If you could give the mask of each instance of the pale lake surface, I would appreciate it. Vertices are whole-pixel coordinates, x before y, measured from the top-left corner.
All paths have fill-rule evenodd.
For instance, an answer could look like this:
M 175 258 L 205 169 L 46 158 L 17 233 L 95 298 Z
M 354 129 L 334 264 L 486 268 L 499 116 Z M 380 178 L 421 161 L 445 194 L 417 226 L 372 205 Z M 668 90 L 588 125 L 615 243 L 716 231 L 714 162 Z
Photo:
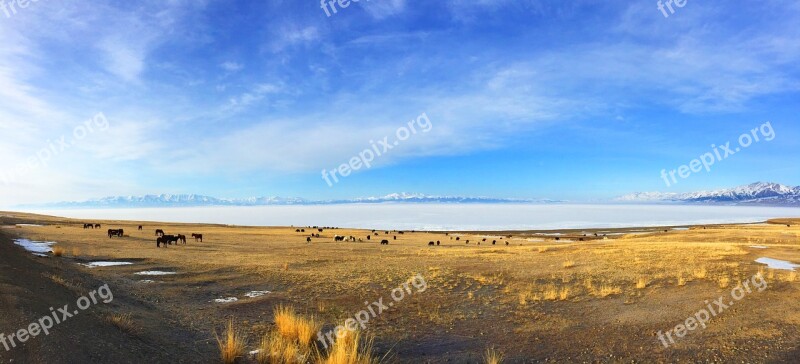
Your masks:
M 109 219 L 193 223 L 207 223 L 258 226 L 325 226 L 388 230 L 392 229 L 407 230 L 536 230 L 665 226 L 726 223 L 743 223 L 758 222 L 777 217 L 800 217 L 800 208 L 676 205 L 575 204 L 363 204 L 235 207 L 206 207 L 101 209 L 28 210 L 30 212 L 88 220 Z

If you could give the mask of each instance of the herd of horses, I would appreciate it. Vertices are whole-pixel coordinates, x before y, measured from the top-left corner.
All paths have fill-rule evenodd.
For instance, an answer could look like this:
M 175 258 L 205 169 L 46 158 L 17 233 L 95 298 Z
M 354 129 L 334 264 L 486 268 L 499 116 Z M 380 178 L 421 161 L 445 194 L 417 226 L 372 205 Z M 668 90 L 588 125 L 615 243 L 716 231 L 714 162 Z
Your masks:
M 155 229 L 155 235 L 157 236 L 156 243 L 157 247 L 161 247 L 162 244 L 165 248 L 169 245 L 181 243 L 186 244 L 187 240 L 186 236 L 181 234 L 171 235 L 166 235 L 163 229 Z M 107 232 L 109 238 L 118 237 L 124 237 L 124 229 L 108 229 Z M 101 228 L 101 224 L 87 223 L 83 223 L 83 229 L 90 229 Z M 203 234 L 192 233 L 191 236 L 197 242 L 203 242 Z M 137 230 L 142 231 L 143 230 L 143 226 L 139 225 Z

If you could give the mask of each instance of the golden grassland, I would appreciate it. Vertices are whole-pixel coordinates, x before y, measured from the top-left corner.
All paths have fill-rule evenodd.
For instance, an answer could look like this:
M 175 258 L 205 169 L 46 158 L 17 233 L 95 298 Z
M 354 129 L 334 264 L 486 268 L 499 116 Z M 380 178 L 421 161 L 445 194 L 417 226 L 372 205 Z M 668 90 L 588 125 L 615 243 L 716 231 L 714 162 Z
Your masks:
M 370 322 L 365 333 L 355 333 L 316 358 L 325 363 L 371 363 L 390 351 L 399 362 L 452 357 L 472 362 L 517 362 L 527 358 L 589 360 L 608 357 L 662 361 L 667 350 L 675 350 L 689 360 L 707 357 L 735 358 L 771 344 L 777 338 L 800 339 L 793 328 L 800 323 L 797 272 L 770 270 L 753 261 L 761 255 L 800 263 L 800 220 L 785 220 L 762 224 L 726 225 L 623 235 L 609 239 L 565 242 L 547 238 L 533 242 L 534 233 L 516 233 L 498 239 L 498 245 L 476 244 L 492 234 L 464 233 L 392 232 L 345 229 L 325 230 L 306 244 L 306 237 L 319 231 L 304 226 L 305 233 L 296 232 L 297 227 L 251 227 L 103 221 L 101 230 L 84 230 L 78 221 L 7 213 L 48 226 L 7 228 L 2 231 L 32 239 L 57 242 L 63 259 L 88 260 L 115 259 L 134 261 L 132 266 L 86 269 L 86 273 L 114 279 L 131 292 L 173 303 L 162 306 L 184 321 L 213 330 L 225 327 L 217 337 L 223 362 L 232 362 L 252 350 L 260 350 L 252 360 L 263 363 L 308 361 L 315 355 L 317 330 L 332 328 L 364 308 L 364 300 L 389 299 L 391 290 L 418 272 L 425 278 L 428 290 L 409 296 Z M 660 330 L 668 330 L 705 306 L 703 302 L 720 296 L 761 271 L 771 286 L 765 292 L 752 294 L 702 332 L 693 333 L 670 349 L 661 347 L 654 335 Z M 203 233 L 205 241 L 156 249 L 154 231 L 156 227 L 175 234 Z M 180 274 L 159 278 L 158 289 L 139 283 L 135 271 L 164 268 Z M 210 299 L 262 289 L 273 293 L 224 305 L 210 303 Z M 125 228 L 126 237 L 109 239 L 105 234 L 107 228 Z M 334 235 L 361 237 L 364 242 L 334 242 Z M 202 308 L 201 317 L 185 312 L 187 308 Z M 775 356 L 793 348 L 775 348 Z M 336 356 L 363 359 L 335 361 Z M 428 241 L 441 241 L 441 246 L 428 246 Z M 439 348 L 439 342 L 451 343 L 450 348 Z M 373 338 L 367 346 L 363 334 Z M 390 245 L 377 244 L 387 238 Z

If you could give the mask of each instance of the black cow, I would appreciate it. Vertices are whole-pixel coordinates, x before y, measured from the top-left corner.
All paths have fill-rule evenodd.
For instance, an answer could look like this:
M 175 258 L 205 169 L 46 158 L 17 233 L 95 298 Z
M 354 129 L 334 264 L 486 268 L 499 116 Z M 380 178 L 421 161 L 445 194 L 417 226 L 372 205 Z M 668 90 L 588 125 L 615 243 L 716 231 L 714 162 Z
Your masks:
M 307 237 L 306 240 L 307 243 L 310 243 L 311 241 L 311 237 Z
M 432 241 L 431 240 L 428 244 L 428 246 L 433 246 L 436 244 Z
M 440 241 L 437 240 L 436 243 L 437 247 L 438 246 L 440 245 Z
M 389 245 L 389 241 L 385 239 L 383 240 L 382 240 L 380 244 L 383 245 Z
M 123 229 L 108 229 L 108 234 L 109 238 L 114 237 L 112 236 L 123 237 L 124 232 Z
M 334 241 L 338 242 L 340 241 L 344 241 L 345 237 L 343 236 L 338 236 L 338 235 L 334 237 Z
M 191 234 L 191 235 L 193 239 L 194 237 L 195 241 L 198 241 L 198 239 L 201 243 L 203 240 L 203 234 L 196 234 L 195 233 Z
M 141 225 L 139 225 L 138 228 L 139 231 L 143 230 L 143 226 Z
M 101 228 L 101 224 L 95 224 L 94 227 L 97 228 Z

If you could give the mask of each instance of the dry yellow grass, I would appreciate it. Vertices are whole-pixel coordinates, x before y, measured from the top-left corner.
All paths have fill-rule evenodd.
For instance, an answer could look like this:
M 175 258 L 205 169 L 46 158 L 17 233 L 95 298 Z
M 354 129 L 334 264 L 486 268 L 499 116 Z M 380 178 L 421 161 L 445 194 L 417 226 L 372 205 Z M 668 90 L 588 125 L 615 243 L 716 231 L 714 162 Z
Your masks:
M 160 250 L 155 248 L 153 231 L 137 232 L 134 227 L 129 237 L 108 242 L 101 234 L 65 224 L 58 230 L 51 226 L 8 229 L 7 234 L 20 234 L 33 240 L 54 241 L 68 249 L 81 249 L 84 259 L 135 259 L 143 267 L 170 267 L 182 274 L 165 278 L 175 282 L 144 294 L 154 297 L 176 299 L 186 287 L 211 278 L 235 291 L 267 283 L 288 288 L 280 293 L 280 302 L 291 302 L 303 312 L 316 311 L 320 320 L 335 322 L 361 307 L 364 299 L 385 295 L 412 272 L 424 272 L 430 289 L 396 306 L 390 316 L 392 324 L 379 320 L 369 327 L 384 348 L 396 343 L 407 353 L 420 345 L 416 330 L 442 330 L 464 322 L 465 335 L 478 336 L 486 327 L 479 318 L 494 314 L 500 309 L 509 316 L 507 321 L 497 322 L 497 330 L 513 331 L 515 323 L 530 320 L 543 327 L 575 337 L 582 336 L 574 327 L 599 325 L 616 319 L 623 328 L 641 327 L 641 322 L 632 323 L 631 309 L 651 309 L 662 306 L 670 315 L 683 316 L 684 312 L 663 305 L 658 300 L 675 298 L 687 302 L 701 302 L 709 297 L 707 286 L 717 285 L 720 276 L 729 276 L 731 286 L 740 278 L 752 276 L 759 266 L 752 262 L 764 252 L 747 248 L 748 239 L 755 243 L 772 246 L 781 239 L 786 227 L 762 224 L 739 225 L 644 235 L 636 235 L 577 243 L 561 242 L 557 246 L 543 247 L 541 242 L 526 242 L 521 235 L 519 243 L 503 249 L 454 243 L 434 248 L 427 247 L 427 241 L 448 240 L 441 234 L 418 232 L 401 235 L 388 246 L 379 246 L 376 241 L 357 243 L 333 243 L 333 234 L 365 238 L 369 231 L 353 229 L 325 230 L 312 246 L 304 243 L 307 234 L 301 234 L 288 227 L 240 227 L 217 225 L 191 226 L 165 223 L 152 227 L 180 233 L 203 232 L 207 242 L 190 242 L 178 249 Z M 630 336 L 599 338 L 592 348 L 619 346 L 623 341 L 633 354 L 654 360 L 647 339 Z M 614 308 L 605 318 L 545 314 L 536 303 L 546 299 L 548 306 L 572 314 L 597 305 Z M 720 330 L 748 327 L 750 317 L 732 311 L 720 325 Z M 208 327 L 230 314 L 230 306 L 218 306 L 201 313 Z M 771 249 L 778 259 L 800 262 L 800 251 L 791 246 Z M 780 325 L 795 325 L 798 317 L 765 311 L 761 314 Z M 634 282 L 645 276 L 651 288 L 658 285 L 659 294 L 636 295 Z M 100 278 L 130 274 L 133 267 L 90 271 Z M 616 298 L 601 302 L 601 298 L 623 294 L 634 298 L 630 306 L 616 307 Z M 773 298 L 783 305 L 798 299 L 794 290 Z M 787 272 L 764 271 L 764 275 L 789 281 Z M 128 230 L 135 222 L 99 222 Z M 567 271 L 564 263 L 580 258 L 581 266 Z M 551 342 L 548 347 L 572 353 L 567 345 Z M 482 235 L 465 233 L 461 240 L 480 241 Z M 262 305 L 271 300 L 243 300 L 242 305 Z M 252 321 L 259 317 L 250 309 L 241 311 Z M 697 283 L 698 289 L 678 289 L 688 282 Z M 471 358 L 480 357 L 482 348 L 472 348 Z M 708 348 L 706 341 L 697 340 L 698 347 Z M 437 312 L 435 321 L 427 319 L 432 312 Z M 786 284 L 774 289 L 796 289 Z M 419 317 L 426 320 L 402 320 Z M 289 353 L 296 349 L 284 348 Z
M 704 267 L 696 269 L 693 272 L 693 276 L 698 279 L 705 279 L 707 276 L 708 272 L 706 268 Z
M 226 325 L 226 327 L 221 337 L 215 333 L 222 363 L 227 364 L 232 364 L 244 356 L 245 352 L 246 338 L 244 333 L 234 327 L 234 323 L 231 318 Z
M 718 284 L 720 288 L 726 288 L 728 287 L 730 283 L 730 278 L 726 275 L 722 275 L 724 276 L 720 276 L 718 280 Z
M 648 286 L 648 282 L 647 278 L 643 277 L 641 277 L 637 280 L 636 284 L 636 288 L 639 289 L 644 289 Z
M 493 348 L 491 348 L 486 350 L 484 354 L 484 358 L 485 364 L 501 364 L 503 361 L 503 354 Z
M 314 336 L 321 326 L 317 323 L 313 317 L 306 318 L 296 314 L 295 309 L 291 306 L 285 306 L 281 305 L 275 308 L 274 315 L 276 327 L 279 334 L 283 337 L 291 340 L 295 340 L 302 345 L 305 346 L 312 342 Z
M 53 255 L 57 257 L 59 257 L 63 256 L 66 251 L 67 250 L 63 247 L 58 245 L 54 245 L 52 248 Z
M 338 338 L 326 354 L 319 355 L 317 359 L 317 364 L 376 364 L 380 361 L 372 356 L 373 339 L 365 339 L 360 331 L 345 331 L 343 337 Z
M 132 314 L 112 314 L 107 316 L 106 320 L 110 323 L 124 332 L 130 333 L 134 333 L 136 328 L 132 319 Z
M 622 292 L 621 288 L 609 285 L 602 285 L 597 293 L 601 297 L 608 297 L 608 296 L 620 294 Z
M 575 266 L 575 262 L 572 260 L 568 260 L 564 262 L 563 261 L 562 267 L 565 268 L 571 268 Z

